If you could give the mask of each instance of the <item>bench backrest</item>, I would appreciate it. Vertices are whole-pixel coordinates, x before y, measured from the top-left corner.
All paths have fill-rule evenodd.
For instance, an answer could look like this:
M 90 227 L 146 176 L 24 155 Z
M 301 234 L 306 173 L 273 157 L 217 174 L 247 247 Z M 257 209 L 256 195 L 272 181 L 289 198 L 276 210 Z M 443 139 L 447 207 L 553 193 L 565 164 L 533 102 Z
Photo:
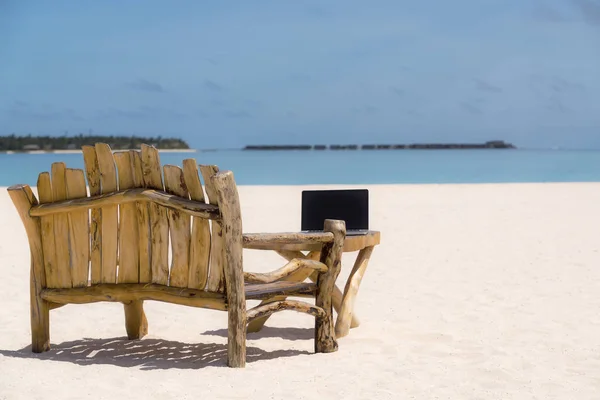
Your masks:
M 93 146 L 83 146 L 85 170 L 67 168 L 63 162 L 52 163 L 51 173 L 43 172 L 39 175 L 37 186 L 40 204 L 31 209 L 30 216 L 39 217 L 46 288 L 66 288 L 111 283 L 154 283 L 170 286 L 224 292 L 226 286 L 224 269 L 227 259 L 219 199 L 233 194 L 236 199 L 235 204 L 228 204 L 226 208 L 237 207 L 234 214 L 240 215 L 236 188 L 232 175 L 218 181 L 214 178 L 218 171 L 217 166 L 197 166 L 195 159 L 184 160 L 182 168 L 170 165 L 161 166 L 158 151 L 154 147 L 143 145 L 140 151 L 132 150 L 113 153 L 107 144 L 100 143 Z M 235 230 L 239 232 L 241 244 L 241 219 Z M 204 180 L 204 188 L 200 179 L 199 170 Z M 215 182 L 221 182 L 220 188 L 215 186 Z

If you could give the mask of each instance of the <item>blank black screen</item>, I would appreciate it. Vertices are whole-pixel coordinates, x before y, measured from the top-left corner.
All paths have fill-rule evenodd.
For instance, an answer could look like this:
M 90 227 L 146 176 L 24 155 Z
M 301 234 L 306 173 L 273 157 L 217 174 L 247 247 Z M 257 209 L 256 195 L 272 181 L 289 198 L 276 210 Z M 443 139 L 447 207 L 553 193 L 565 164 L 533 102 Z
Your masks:
M 364 189 L 356 190 L 326 190 L 302 191 L 302 211 L 301 230 L 322 230 L 323 228 L 325 219 L 337 219 L 345 221 L 347 230 L 352 229 L 368 229 L 369 212 L 368 195 L 368 190 Z

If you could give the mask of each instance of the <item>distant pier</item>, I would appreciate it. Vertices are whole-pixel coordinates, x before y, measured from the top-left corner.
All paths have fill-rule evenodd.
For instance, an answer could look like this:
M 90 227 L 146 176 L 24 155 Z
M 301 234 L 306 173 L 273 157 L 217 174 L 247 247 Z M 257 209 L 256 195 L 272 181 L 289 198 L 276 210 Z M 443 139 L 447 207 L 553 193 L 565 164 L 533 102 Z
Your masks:
M 430 150 L 451 149 L 515 149 L 515 145 L 499 140 L 493 140 L 481 144 L 459 143 L 446 143 L 402 144 L 365 144 L 361 145 L 353 144 L 312 145 L 247 145 L 242 150 L 333 150 L 337 151 L 344 150 L 379 150 L 418 149 Z

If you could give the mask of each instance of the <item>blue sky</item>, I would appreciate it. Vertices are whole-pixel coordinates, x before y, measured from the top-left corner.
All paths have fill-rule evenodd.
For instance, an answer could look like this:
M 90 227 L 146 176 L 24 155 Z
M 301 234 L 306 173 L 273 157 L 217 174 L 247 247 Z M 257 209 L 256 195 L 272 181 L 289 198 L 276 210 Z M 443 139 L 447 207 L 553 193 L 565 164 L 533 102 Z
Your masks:
M 57 135 L 83 133 L 180 136 L 196 148 L 237 147 L 247 144 L 274 143 L 399 143 L 453 141 L 479 142 L 498 137 L 524 147 L 600 148 L 600 0 L 546 0 L 296 1 L 120 1 L 104 0 L 52 1 L 0 0 L 0 134 L 24 133 Z

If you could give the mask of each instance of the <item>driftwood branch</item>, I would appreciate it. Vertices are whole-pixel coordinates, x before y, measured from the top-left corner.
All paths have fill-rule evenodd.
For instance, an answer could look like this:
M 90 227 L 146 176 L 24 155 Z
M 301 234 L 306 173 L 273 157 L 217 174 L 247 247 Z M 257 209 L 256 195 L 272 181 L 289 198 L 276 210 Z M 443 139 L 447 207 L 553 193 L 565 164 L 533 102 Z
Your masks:
M 296 258 L 291 260 L 284 266 L 274 271 L 267 273 L 258 273 L 244 272 L 244 279 L 246 283 L 270 283 L 278 281 L 301 269 L 311 269 L 318 272 L 327 272 L 327 266 L 319 261 Z
M 333 243 L 324 245 L 320 255 L 320 260 L 328 266 L 328 271 L 318 276 L 317 291 L 315 305 L 322 308 L 326 314 L 326 318 L 316 318 L 315 331 L 315 352 L 320 352 L 327 353 L 337 351 L 338 347 L 334 331 L 332 303 L 332 294 L 335 283 L 341 268 L 341 259 L 344 245 L 344 241 L 346 230 L 344 221 L 326 219 L 324 226 L 324 230 L 333 233 L 334 237 Z
M 30 314 L 32 345 L 32 352 L 39 353 L 50 350 L 49 319 L 50 304 L 41 298 L 41 293 L 46 284 L 46 275 L 44 269 L 44 259 L 41 238 L 41 233 L 40 220 L 29 217 L 29 211 L 31 207 L 37 205 L 38 201 L 31 189 L 28 185 L 16 185 L 8 188 L 8 192 L 13 202 L 24 225 L 29 243 L 31 264 L 30 271 Z
M 227 310 L 225 298 L 222 294 L 208 292 L 201 290 L 171 287 L 155 284 L 122 284 L 101 284 L 87 287 L 60 289 L 42 289 L 41 294 L 42 299 L 52 303 L 65 304 L 84 304 L 104 301 L 128 303 L 139 300 L 153 300 L 195 307 L 200 307 L 218 310 Z
M 228 366 L 233 367 L 244 367 L 246 360 L 246 323 L 247 319 L 243 271 L 242 221 L 239 197 L 232 171 L 222 171 L 211 177 L 210 181 L 216 192 L 222 217 L 221 228 L 224 248 L 223 269 L 225 279 L 228 308 Z M 209 275 L 209 286 L 211 280 Z
M 324 243 L 331 243 L 333 240 L 333 234 L 329 232 L 315 232 L 307 233 L 297 232 L 295 233 L 248 233 L 243 235 L 243 240 L 244 248 L 251 249 L 267 249 L 276 250 L 287 245 L 299 245 L 304 246 L 315 245 L 315 244 L 320 246 Z
M 268 299 L 271 301 L 278 296 L 307 297 L 315 297 L 316 289 L 315 283 L 305 282 L 280 281 L 267 284 L 250 284 L 245 286 L 245 294 L 246 300 L 263 300 Z M 276 300 L 284 300 L 284 298 Z
M 97 208 L 115 205 L 119 205 L 141 201 L 149 201 L 168 208 L 184 212 L 190 215 L 215 220 L 220 220 L 219 208 L 216 206 L 186 199 L 157 190 L 140 188 L 126 190 L 118 191 L 112 193 L 84 198 L 37 205 L 31 208 L 30 212 L 30 216 L 36 217 L 82 210 L 92 208 Z
M 285 300 L 281 301 L 276 301 L 260 305 L 248 311 L 247 315 L 248 323 L 258 318 L 263 318 L 280 311 L 289 310 L 305 313 L 320 318 L 325 317 L 325 311 L 321 308 L 302 301 L 290 300 Z
M 354 311 L 354 306 L 357 294 L 371 255 L 373 251 L 373 247 L 371 246 L 360 251 L 352 270 L 349 276 L 345 287 L 340 309 L 339 309 L 335 328 L 336 336 L 338 338 L 346 336 L 348 334 L 351 327 L 355 327 L 359 325 L 359 321 L 354 319 L 353 315 Z

